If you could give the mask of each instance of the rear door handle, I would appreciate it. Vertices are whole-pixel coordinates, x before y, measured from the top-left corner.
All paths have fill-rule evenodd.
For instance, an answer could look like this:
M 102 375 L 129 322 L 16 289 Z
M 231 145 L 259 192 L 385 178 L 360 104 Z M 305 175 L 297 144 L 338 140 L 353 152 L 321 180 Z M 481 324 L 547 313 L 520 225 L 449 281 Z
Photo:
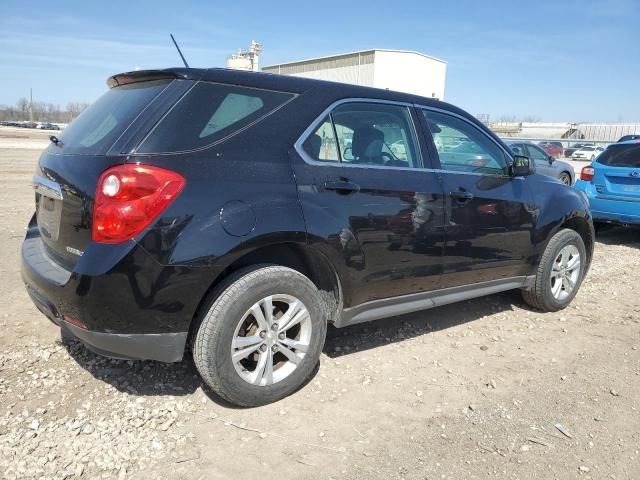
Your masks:
M 452 198 L 454 198 L 460 203 L 466 203 L 470 201 L 474 198 L 474 195 L 470 192 L 461 189 L 461 190 L 454 191 L 449 194 Z
M 360 191 L 360 186 L 357 184 L 347 180 L 339 180 L 337 181 L 328 181 L 324 183 L 324 188 L 327 190 L 333 190 L 339 193 L 352 193 Z

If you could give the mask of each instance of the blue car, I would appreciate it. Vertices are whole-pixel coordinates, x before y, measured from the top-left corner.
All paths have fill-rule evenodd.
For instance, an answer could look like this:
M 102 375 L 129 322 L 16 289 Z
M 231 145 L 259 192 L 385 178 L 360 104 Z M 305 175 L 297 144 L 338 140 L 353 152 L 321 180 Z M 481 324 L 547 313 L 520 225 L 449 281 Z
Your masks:
M 574 187 L 585 192 L 589 200 L 594 223 L 604 223 L 626 225 L 640 225 L 640 140 L 632 140 L 612 144 L 589 165 L 582 169 L 580 178 Z

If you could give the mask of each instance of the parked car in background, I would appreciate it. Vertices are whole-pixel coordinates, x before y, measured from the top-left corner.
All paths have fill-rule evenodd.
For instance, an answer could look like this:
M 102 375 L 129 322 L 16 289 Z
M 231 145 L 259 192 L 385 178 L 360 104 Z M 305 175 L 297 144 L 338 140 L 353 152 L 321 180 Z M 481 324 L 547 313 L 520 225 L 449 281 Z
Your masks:
M 572 153 L 571 159 L 576 160 L 584 160 L 593 161 L 600 153 L 604 151 L 604 148 L 599 146 L 584 146 L 577 150 Z
M 630 135 L 625 135 L 618 140 L 618 144 L 620 142 L 623 142 L 631 140 L 636 140 L 640 139 L 640 134 L 634 134 Z
M 529 157 L 535 163 L 535 167 L 538 173 L 550 176 L 556 178 L 566 185 L 572 186 L 575 181 L 575 171 L 571 165 L 548 154 L 540 147 L 530 142 L 524 142 L 512 140 L 506 140 L 505 142 L 515 154 Z
M 63 131 L 42 154 L 34 176 L 35 208 L 22 247 L 22 276 L 34 305 L 65 332 L 104 356 L 177 362 L 189 352 L 206 385 L 226 400 L 245 407 L 269 403 L 293 393 L 314 375 L 330 324 L 342 327 L 518 288 L 528 304 L 541 311 L 557 311 L 571 304 L 590 266 L 595 234 L 585 195 L 533 170 L 529 158 L 516 155 L 483 124 L 461 109 L 434 99 L 378 89 L 295 77 L 232 70 L 180 68 L 119 74 L 108 79 L 109 90 Z
M 586 193 L 589 200 L 592 215 L 595 223 L 611 223 L 625 225 L 640 225 L 640 140 L 631 140 L 612 144 L 588 166 L 584 167 L 576 184 L 576 188 Z
M 552 156 L 555 158 L 560 158 L 564 156 L 564 148 L 561 142 L 539 142 L 539 146 L 548 154 L 546 155 Z
M 574 143 L 574 144 L 564 149 L 564 152 L 565 158 L 570 158 L 573 153 L 581 148 L 591 146 L 595 146 L 595 144 L 591 143 Z
M 41 129 L 52 130 L 60 130 L 60 128 L 56 125 L 52 123 L 46 122 L 39 124 L 37 128 Z

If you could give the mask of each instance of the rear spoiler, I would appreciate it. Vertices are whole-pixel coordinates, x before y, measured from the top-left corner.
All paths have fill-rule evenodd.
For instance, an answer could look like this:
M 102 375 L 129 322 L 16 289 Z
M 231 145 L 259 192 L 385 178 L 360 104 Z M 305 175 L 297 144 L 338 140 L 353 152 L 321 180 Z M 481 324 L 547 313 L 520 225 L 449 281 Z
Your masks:
M 135 83 L 167 79 L 184 79 L 193 78 L 185 70 L 181 71 L 177 70 L 141 70 L 117 74 L 108 78 L 106 82 L 109 88 Z

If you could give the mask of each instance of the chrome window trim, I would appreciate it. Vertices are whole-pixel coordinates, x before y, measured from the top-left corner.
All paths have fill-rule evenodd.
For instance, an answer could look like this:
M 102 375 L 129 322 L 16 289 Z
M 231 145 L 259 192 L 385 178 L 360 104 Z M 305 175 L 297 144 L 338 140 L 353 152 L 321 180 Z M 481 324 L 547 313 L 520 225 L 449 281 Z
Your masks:
M 417 128 L 410 109 L 413 105 L 413 103 L 380 99 L 354 97 L 352 98 L 346 98 L 335 101 L 319 114 L 303 132 L 294 144 L 294 148 L 305 163 L 315 166 L 331 166 L 351 168 L 388 170 L 405 171 L 432 171 L 424 167 L 425 164 L 420 145 Z M 339 159 L 338 161 L 322 161 L 311 158 L 306 152 L 303 147 L 304 143 L 310 135 L 314 133 L 325 118 L 329 116 L 331 122 L 335 133 L 335 125 L 331 113 L 336 107 L 348 103 L 367 103 L 384 104 L 398 106 L 406 108 L 410 121 L 410 127 L 413 131 L 414 141 L 416 148 L 417 161 L 421 164 L 415 167 L 405 167 L 378 165 L 354 164 L 341 162 L 342 154 L 338 145 L 337 147 Z
M 413 104 L 414 107 L 419 110 L 427 110 L 455 117 L 465 122 L 474 128 L 506 154 L 506 158 L 513 161 L 513 153 L 504 148 L 504 147 L 480 128 L 468 119 L 463 116 L 445 109 L 417 104 Z M 454 170 L 438 169 L 440 171 L 460 174 L 461 173 L 468 173 L 474 175 L 492 175 L 502 177 L 513 178 L 513 177 L 503 174 L 484 173 L 464 172 L 459 172 Z M 511 165 L 508 161 L 507 163 L 507 168 Z M 442 163 L 440 163 L 441 167 Z

